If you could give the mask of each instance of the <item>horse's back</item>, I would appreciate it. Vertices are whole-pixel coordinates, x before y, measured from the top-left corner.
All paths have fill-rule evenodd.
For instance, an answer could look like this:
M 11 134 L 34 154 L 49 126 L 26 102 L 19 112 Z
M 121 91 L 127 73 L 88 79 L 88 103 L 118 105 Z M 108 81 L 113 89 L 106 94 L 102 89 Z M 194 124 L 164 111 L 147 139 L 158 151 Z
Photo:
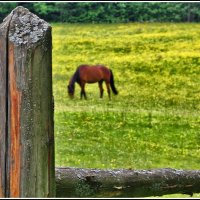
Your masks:
M 84 69 L 82 70 L 94 71 L 98 70 L 109 71 L 109 68 L 104 65 L 99 64 L 95 65 L 88 65 L 84 64 L 86 65 L 81 65 L 78 67 L 80 71 L 81 70 Z
M 107 81 L 109 79 L 110 75 L 110 71 L 106 66 L 102 65 L 83 65 L 79 66 L 79 74 L 82 81 L 89 83 L 93 83 L 98 82 L 103 80 Z

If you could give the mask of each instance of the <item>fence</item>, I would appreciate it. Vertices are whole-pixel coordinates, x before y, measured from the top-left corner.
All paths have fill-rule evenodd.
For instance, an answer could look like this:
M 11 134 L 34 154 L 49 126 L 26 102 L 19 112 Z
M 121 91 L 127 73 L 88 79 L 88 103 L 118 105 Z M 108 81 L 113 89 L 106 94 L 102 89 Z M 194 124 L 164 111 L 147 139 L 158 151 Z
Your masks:
M 49 197 L 55 195 L 54 179 L 54 139 L 53 124 L 52 71 L 52 59 L 51 28 L 48 23 L 40 19 L 23 7 L 17 7 L 8 16 L 0 26 L 0 80 L 1 84 L 0 89 L 0 113 L 1 113 L 0 128 L 0 196 L 9 197 L 25 197 L 38 196 Z

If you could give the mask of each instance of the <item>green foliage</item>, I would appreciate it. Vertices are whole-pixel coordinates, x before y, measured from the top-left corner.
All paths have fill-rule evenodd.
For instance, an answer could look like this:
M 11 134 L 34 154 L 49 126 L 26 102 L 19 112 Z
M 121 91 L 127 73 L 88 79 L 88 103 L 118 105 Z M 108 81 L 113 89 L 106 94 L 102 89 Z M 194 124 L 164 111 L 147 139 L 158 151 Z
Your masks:
M 14 3 L 0 3 L 0 18 L 1 20 L 9 14 L 14 7 L 21 5 L 27 8 L 32 12 L 38 15 L 43 18 L 47 21 L 52 22 L 84 23 L 102 23 L 137 22 L 198 22 L 200 19 L 200 3 L 198 2 L 189 3 L 181 2 L 38 2 L 32 2 L 34 3 L 26 2 L 18 2 Z
M 0 2 L 0 20 L 2 21 L 11 11 L 12 10 L 17 6 L 17 3 L 10 3 Z

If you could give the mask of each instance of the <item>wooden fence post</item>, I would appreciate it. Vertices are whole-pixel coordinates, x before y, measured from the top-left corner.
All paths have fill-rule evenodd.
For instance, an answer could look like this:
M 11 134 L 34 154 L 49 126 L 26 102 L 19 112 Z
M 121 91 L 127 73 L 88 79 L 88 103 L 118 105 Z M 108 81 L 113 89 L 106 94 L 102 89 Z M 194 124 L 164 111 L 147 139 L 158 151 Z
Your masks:
M 0 197 L 55 197 L 55 176 L 54 145 L 53 106 L 52 83 L 52 45 L 51 26 L 46 22 L 30 12 L 26 8 L 19 6 L 12 11 L 4 20 L 0 27 L 0 120 Z

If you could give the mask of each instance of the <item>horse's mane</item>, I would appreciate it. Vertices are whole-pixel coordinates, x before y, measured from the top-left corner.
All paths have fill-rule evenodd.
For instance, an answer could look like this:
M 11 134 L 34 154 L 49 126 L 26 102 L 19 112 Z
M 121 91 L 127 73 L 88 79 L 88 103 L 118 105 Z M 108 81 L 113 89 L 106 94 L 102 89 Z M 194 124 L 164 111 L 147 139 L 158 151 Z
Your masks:
M 70 84 L 68 84 L 74 86 L 75 82 L 79 82 L 80 78 L 79 73 L 79 69 L 80 67 L 77 68 L 77 69 L 70 80 Z

